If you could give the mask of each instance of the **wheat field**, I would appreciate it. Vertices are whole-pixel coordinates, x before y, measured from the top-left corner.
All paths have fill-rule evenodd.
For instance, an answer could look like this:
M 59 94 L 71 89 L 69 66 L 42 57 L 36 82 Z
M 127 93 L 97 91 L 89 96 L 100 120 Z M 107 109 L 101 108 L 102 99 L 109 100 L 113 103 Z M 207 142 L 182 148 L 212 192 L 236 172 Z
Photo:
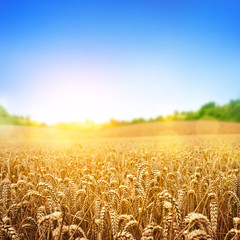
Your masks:
M 85 139 L 72 142 L 58 142 L 1 140 L 0 145 L 0 239 L 50 239 L 59 240 L 76 239 L 80 240 L 93 239 L 101 240 L 126 239 L 137 239 L 146 240 L 157 239 L 172 240 L 183 239 L 188 240 L 199 239 L 240 239 L 240 135 L 193 135 L 189 136 L 173 136 L 130 138 L 107 138 Z

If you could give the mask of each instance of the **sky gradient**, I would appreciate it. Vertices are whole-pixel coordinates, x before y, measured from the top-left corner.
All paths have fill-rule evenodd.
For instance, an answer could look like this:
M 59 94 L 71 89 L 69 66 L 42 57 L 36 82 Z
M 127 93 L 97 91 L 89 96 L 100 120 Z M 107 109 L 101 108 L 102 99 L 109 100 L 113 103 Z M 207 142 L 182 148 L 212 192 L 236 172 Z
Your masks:
M 240 2 L 232 0 L 221 1 L 205 0 L 180 1 L 134 0 L 84 1 L 80 0 L 34 1 L 0 0 L 0 104 L 6 107 L 11 114 L 30 115 L 34 120 L 46 122 L 50 124 L 63 121 L 83 121 L 90 118 L 96 122 L 104 122 L 112 118 L 123 120 L 128 120 L 139 117 L 149 118 L 173 113 L 174 110 L 196 110 L 203 104 L 210 101 L 215 101 L 220 104 L 226 103 L 231 99 L 240 98 Z

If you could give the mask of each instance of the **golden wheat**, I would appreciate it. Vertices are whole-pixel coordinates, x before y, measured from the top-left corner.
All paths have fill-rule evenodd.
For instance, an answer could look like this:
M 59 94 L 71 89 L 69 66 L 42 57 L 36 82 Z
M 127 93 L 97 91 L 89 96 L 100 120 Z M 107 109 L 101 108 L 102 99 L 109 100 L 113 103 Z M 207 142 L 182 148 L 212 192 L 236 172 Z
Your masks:
M 33 240 L 37 239 L 56 240 L 78 239 L 85 240 L 113 240 L 117 239 L 146 240 L 160 239 L 171 240 L 190 239 L 209 240 L 240 239 L 240 136 L 204 136 L 125 139 L 102 139 L 82 140 L 81 144 L 50 144 L 18 143 L 14 144 L 1 142 L 0 155 L 0 239 L 26 239 Z

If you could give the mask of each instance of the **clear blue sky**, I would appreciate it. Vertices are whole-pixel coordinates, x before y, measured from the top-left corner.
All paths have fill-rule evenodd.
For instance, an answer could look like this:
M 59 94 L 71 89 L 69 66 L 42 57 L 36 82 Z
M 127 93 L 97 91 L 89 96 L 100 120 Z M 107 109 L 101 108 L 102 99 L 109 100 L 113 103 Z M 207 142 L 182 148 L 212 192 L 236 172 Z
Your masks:
M 100 122 L 107 121 L 111 118 L 122 119 L 131 119 L 135 117 L 154 117 L 171 113 L 175 110 L 196 110 L 203 104 L 210 101 L 215 101 L 220 104 L 226 103 L 231 99 L 240 98 L 240 2 L 232 0 L 219 1 L 207 0 L 147 0 L 143 1 L 137 0 L 74 0 L 58 0 L 54 1 L 38 0 L 30 1 L 20 0 L 0 0 L 0 103 L 7 108 L 10 113 L 25 115 L 30 115 L 33 119 L 50 123 L 61 121 L 82 121 L 88 118 Z

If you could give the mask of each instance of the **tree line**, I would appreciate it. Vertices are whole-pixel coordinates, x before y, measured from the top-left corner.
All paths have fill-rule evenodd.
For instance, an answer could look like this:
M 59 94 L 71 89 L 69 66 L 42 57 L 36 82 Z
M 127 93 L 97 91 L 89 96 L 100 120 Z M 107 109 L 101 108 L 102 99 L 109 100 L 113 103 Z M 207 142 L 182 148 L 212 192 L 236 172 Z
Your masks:
M 211 102 L 207 103 L 200 107 L 200 109 L 196 111 L 181 111 L 183 112 L 175 111 L 172 115 L 168 115 L 165 117 L 160 115 L 155 118 L 151 118 L 147 119 L 141 118 L 132 119 L 131 121 L 120 121 L 113 119 L 111 119 L 108 124 L 106 122 L 105 127 L 125 125 L 143 123 L 151 122 L 170 121 L 175 121 L 198 120 L 217 120 L 221 121 L 240 122 L 240 99 L 236 99 L 238 100 L 232 100 L 228 103 L 224 105 L 221 106 L 215 103 L 216 102 Z
M 31 126 L 46 126 L 46 124 L 44 123 L 38 123 L 37 121 L 31 120 L 31 117 L 29 116 L 24 117 L 24 116 L 13 115 L 9 113 L 8 112 L 4 107 L 0 105 L 0 124 L 9 125 L 14 125 Z
M 73 122 L 67 123 L 60 123 L 50 126 L 51 127 L 68 130 L 77 130 L 85 132 L 98 130 L 100 129 L 121 126 L 134 124 L 154 122 L 169 121 L 176 121 L 199 120 L 216 120 L 223 121 L 240 122 L 240 99 L 232 100 L 228 103 L 221 106 L 214 102 L 210 102 L 203 105 L 196 111 L 181 111 L 183 112 L 175 111 L 172 115 L 162 116 L 160 115 L 154 118 L 144 119 L 146 118 L 136 118 L 129 121 L 122 121 L 114 119 L 110 119 L 110 121 L 106 123 L 100 124 L 96 124 L 92 121 L 88 120 L 84 123 Z M 16 115 L 10 115 L 4 107 L 0 105 L 0 124 L 13 125 L 38 126 L 44 127 L 47 126 L 45 123 L 39 123 L 36 121 L 31 120 L 30 116 L 25 117 Z

